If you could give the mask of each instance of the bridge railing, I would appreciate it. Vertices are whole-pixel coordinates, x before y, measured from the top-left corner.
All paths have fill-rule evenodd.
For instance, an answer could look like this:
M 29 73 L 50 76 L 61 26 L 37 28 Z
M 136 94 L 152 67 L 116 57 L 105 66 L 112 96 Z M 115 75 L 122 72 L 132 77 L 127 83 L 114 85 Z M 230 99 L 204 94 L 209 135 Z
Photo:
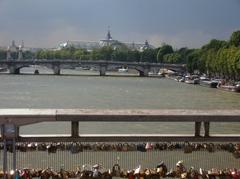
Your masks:
M 18 161 L 27 159 L 24 157 L 20 158 L 22 154 L 16 151 L 16 143 L 45 142 L 45 143 L 62 142 L 69 142 L 94 143 L 98 142 L 109 143 L 127 143 L 168 142 L 172 143 L 177 142 L 182 143 L 186 141 L 191 142 L 209 142 L 213 143 L 220 142 L 240 142 L 240 137 L 239 133 L 230 135 L 223 134 L 211 135 L 210 130 L 210 125 L 212 122 L 216 123 L 220 122 L 231 123 L 240 123 L 240 110 L 103 110 L 69 109 L 0 109 L 1 141 L 3 144 L 3 170 L 6 171 L 9 167 L 8 157 L 12 157 L 11 168 L 15 169 L 19 165 Z M 83 134 L 79 135 L 79 122 L 128 122 L 132 123 L 145 122 L 151 122 L 155 123 L 160 122 L 174 123 L 189 122 L 194 123 L 194 134 L 187 134 L 121 134 Z M 63 122 L 66 121 L 71 121 L 71 134 L 67 135 L 19 135 L 19 127 L 30 124 L 42 122 Z M 133 151 L 128 153 L 127 157 L 121 157 L 127 160 L 134 156 L 134 160 L 141 158 L 145 160 L 153 159 L 160 155 L 167 156 L 165 152 L 161 151 L 143 154 L 135 154 Z M 101 155 L 110 158 L 112 160 L 123 153 L 107 151 L 103 151 L 102 153 L 81 153 L 79 160 L 85 155 L 89 154 L 88 159 L 93 160 L 91 156 L 95 155 L 94 162 L 97 155 L 103 162 L 106 159 L 101 158 Z M 195 153 L 199 155 L 196 160 L 200 160 L 205 155 L 202 150 Z M 234 160 L 224 156 L 222 153 L 217 153 L 216 156 L 221 156 L 227 160 Z M 12 145 L 13 149 L 11 154 L 8 153 L 8 145 Z M 173 155 L 177 158 L 180 156 L 178 152 L 174 154 L 168 150 Z M 37 160 L 33 157 L 29 157 L 28 162 L 31 160 Z M 196 159 L 193 154 L 190 158 Z M 216 163 L 217 159 L 213 159 L 211 160 Z M 201 126 L 203 125 L 203 132 Z M 72 157 L 66 157 L 74 159 Z M 36 156 L 35 152 L 33 155 Z M 134 163 L 129 162 L 133 165 Z M 126 162 L 124 165 L 127 166 Z M 45 154 L 40 154 L 45 156 Z

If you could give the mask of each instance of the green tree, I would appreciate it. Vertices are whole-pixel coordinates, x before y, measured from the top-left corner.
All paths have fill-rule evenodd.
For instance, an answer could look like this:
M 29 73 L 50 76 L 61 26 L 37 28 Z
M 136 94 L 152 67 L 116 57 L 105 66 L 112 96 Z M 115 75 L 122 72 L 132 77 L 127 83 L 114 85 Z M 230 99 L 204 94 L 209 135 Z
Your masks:
M 156 50 L 158 50 L 157 55 L 157 62 L 163 62 L 163 59 L 164 55 L 173 53 L 174 52 L 172 46 L 166 44 L 164 45 L 158 49 Z
M 233 32 L 230 38 L 230 44 L 236 47 L 240 47 L 240 31 L 236 31 L 234 32 Z
M 112 54 L 112 60 L 117 61 L 127 61 L 127 57 L 128 53 L 126 50 L 124 50 L 117 49 L 113 51 Z
M 102 47 L 99 51 L 101 59 L 102 60 L 108 61 L 112 60 L 112 58 L 113 48 L 109 46 L 105 46 L 107 47 Z
M 189 73 L 193 73 L 195 70 L 199 70 L 200 68 L 200 63 L 201 51 L 198 49 L 194 49 L 196 50 L 192 50 L 192 52 L 188 54 L 187 59 L 187 69 Z
M 142 52 L 141 53 L 141 61 L 144 62 L 153 62 L 151 63 L 156 62 L 156 58 L 155 51 L 154 49 L 147 49 Z
M 212 39 L 209 43 L 203 46 L 202 45 L 202 50 L 206 51 L 210 49 L 212 49 L 217 50 L 221 48 L 225 48 L 228 47 L 228 43 L 225 41 L 220 40 Z
M 6 52 L 5 51 L 0 49 L 0 58 L 1 60 L 5 60 L 6 58 Z
M 164 55 L 163 60 L 164 63 L 180 63 L 182 60 L 182 58 L 180 54 L 176 52 L 174 53 Z
M 127 53 L 127 61 L 138 62 L 140 61 L 141 56 L 139 51 L 135 50 L 131 51 L 133 50 L 129 50 Z

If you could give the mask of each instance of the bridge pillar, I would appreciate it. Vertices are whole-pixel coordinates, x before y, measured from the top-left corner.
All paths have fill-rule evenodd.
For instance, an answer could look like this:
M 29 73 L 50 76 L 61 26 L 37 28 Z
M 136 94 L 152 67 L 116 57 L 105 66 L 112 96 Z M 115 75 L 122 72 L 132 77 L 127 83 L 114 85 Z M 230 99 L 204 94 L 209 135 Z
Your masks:
M 100 76 L 105 76 L 106 74 L 107 67 L 105 66 L 100 66 Z
M 55 65 L 54 67 L 53 65 L 53 71 L 55 75 L 60 75 L 60 70 L 61 70 L 59 65 Z
M 147 68 L 148 69 L 144 69 L 144 70 L 139 72 L 139 74 L 141 77 L 145 77 L 149 76 L 149 71 L 151 71 Z
M 10 66 L 9 69 L 9 73 L 12 74 L 20 74 L 20 69 L 15 67 L 16 66 Z

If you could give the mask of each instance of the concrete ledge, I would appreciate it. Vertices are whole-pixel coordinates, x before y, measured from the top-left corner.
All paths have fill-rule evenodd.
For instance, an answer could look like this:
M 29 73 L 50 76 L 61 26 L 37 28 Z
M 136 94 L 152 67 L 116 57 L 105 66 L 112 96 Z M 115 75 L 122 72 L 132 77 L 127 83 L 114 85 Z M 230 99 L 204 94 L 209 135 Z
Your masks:
M 85 121 L 118 122 L 207 122 L 240 122 L 240 110 L 143 110 L 139 109 L 121 110 L 109 110 L 101 109 L 103 110 L 95 109 L 0 109 L 0 124 L 9 123 L 13 123 L 18 126 L 23 125 L 49 121 Z
M 69 109 L 67 110 L 63 109 L 59 109 L 56 114 L 57 118 L 56 121 L 92 121 L 115 122 L 197 122 L 210 121 L 215 122 L 213 121 L 220 122 L 240 122 L 240 110 L 137 110 L 131 109 L 133 110 L 107 110 L 85 109 Z

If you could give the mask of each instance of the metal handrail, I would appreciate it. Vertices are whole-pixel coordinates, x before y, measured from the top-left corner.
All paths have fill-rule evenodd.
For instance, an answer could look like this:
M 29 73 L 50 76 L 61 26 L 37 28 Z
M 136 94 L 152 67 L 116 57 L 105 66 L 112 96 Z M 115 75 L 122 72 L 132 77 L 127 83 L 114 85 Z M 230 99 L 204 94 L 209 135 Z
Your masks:
M 131 141 L 135 142 L 142 141 L 211 141 L 240 141 L 240 134 L 226 135 L 209 135 L 210 126 L 210 122 L 240 122 L 240 110 L 141 110 L 137 109 L 127 110 L 110 110 L 88 109 L 0 109 L 0 124 L 3 125 L 9 123 L 11 123 L 18 127 L 21 126 L 41 122 L 52 122 L 71 121 L 72 125 L 71 130 L 71 135 L 67 136 L 56 135 L 52 136 L 41 136 L 37 135 L 25 136 L 20 136 L 18 133 L 16 140 L 21 142 L 26 141 L 46 142 L 63 141 L 67 142 L 72 141 L 81 141 L 85 142 L 90 141 L 97 141 L 101 142 L 108 141 Z M 80 137 L 78 133 L 79 129 L 79 121 L 98 122 L 195 122 L 195 133 L 191 135 L 178 134 L 174 135 L 146 134 L 145 135 L 133 134 L 118 135 L 114 134 L 108 135 L 81 135 Z M 204 134 L 201 136 L 201 124 L 204 123 Z

